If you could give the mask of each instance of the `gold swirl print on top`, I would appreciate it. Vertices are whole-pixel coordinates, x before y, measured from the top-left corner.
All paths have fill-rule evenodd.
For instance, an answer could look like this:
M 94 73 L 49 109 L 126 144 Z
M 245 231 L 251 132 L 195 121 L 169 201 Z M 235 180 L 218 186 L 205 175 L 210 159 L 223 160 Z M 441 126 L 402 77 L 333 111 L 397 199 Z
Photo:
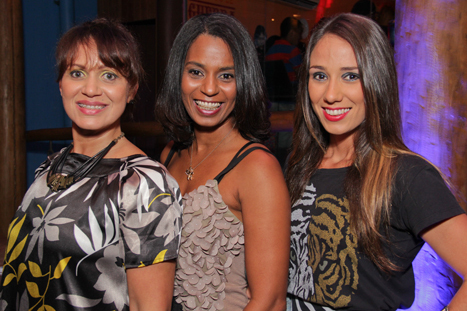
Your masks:
M 317 198 L 315 204 L 317 211 L 313 213 L 312 219 L 309 226 L 310 234 L 308 239 L 310 254 L 308 263 L 313 269 L 314 273 L 315 293 L 315 302 L 330 306 L 334 308 L 347 306 L 351 299 L 351 293 L 357 289 L 358 281 L 357 267 L 358 261 L 356 253 L 357 241 L 350 232 L 349 223 L 349 204 L 346 198 L 341 199 L 329 194 L 325 194 Z

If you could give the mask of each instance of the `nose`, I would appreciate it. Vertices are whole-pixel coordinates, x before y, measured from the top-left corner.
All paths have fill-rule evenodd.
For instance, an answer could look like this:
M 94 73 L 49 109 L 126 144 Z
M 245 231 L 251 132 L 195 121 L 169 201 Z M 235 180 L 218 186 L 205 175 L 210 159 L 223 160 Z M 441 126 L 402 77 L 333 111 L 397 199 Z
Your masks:
M 98 78 L 91 76 L 84 80 L 83 88 L 82 89 L 82 93 L 87 96 L 90 97 L 101 95 L 102 92 L 100 87 Z
M 214 96 L 219 93 L 218 78 L 214 75 L 207 75 L 205 79 L 203 81 L 201 88 L 201 92 L 206 95 L 209 96 Z
M 343 97 L 343 95 L 339 81 L 336 80 L 338 79 L 330 79 L 325 93 L 324 96 L 324 100 L 328 103 L 330 104 L 341 101 Z

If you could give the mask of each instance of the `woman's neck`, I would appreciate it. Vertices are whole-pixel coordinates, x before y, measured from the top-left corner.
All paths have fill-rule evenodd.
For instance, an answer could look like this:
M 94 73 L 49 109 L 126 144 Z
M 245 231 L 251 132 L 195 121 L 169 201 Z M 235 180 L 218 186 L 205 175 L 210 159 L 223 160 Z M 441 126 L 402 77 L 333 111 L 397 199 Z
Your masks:
M 319 168 L 338 168 L 351 166 L 355 159 L 355 148 L 354 144 L 355 138 L 355 133 L 346 137 L 335 135 L 331 135 L 330 139 L 330 143 L 326 151 L 322 161 Z
M 75 126 L 72 127 L 73 141 L 73 148 L 72 152 L 82 154 L 91 157 L 93 156 L 106 147 L 115 139 L 119 137 L 122 133 L 122 132 L 119 126 L 111 130 L 104 131 L 102 132 L 84 131 L 80 129 Z
M 235 124 L 232 122 L 225 122 L 223 124 L 213 129 L 213 128 L 208 129 L 197 127 L 195 125 L 194 134 L 195 138 L 193 142 L 193 149 L 197 151 L 210 150 L 219 144 L 224 143 L 232 137 L 238 135 L 238 131 L 235 127 Z

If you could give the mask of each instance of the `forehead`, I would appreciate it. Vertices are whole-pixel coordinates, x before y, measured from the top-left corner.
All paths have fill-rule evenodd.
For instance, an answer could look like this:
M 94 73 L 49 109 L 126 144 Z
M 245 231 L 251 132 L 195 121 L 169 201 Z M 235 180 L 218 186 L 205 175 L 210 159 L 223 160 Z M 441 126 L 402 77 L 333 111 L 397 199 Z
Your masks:
M 228 63 L 233 65 L 234 61 L 230 48 L 223 39 L 213 36 L 205 34 L 200 34 L 193 42 L 187 53 L 185 62 L 196 61 L 201 61 L 214 64 L 215 63 Z
M 99 55 L 96 43 L 92 39 L 87 43 L 81 43 L 76 46 L 72 55 L 71 53 L 67 62 L 69 67 L 74 65 L 78 65 L 90 68 L 98 67 L 103 66 L 103 62 L 99 57 Z
M 312 52 L 310 56 L 310 66 L 317 65 L 316 62 L 327 62 L 334 65 L 357 66 L 357 62 L 354 50 L 353 49 L 349 42 L 338 36 L 333 34 L 326 34 L 319 40 Z

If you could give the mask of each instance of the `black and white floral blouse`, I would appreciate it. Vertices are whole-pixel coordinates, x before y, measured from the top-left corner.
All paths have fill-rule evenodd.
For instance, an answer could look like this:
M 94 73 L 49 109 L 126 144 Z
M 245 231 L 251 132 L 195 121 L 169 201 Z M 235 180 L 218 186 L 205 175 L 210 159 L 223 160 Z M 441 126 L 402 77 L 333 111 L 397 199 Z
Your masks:
M 47 173 L 50 167 L 50 158 L 36 170 L 36 178 L 23 199 L 8 229 L 8 239 L 0 290 L 0 310 L 130 310 L 125 269 L 137 268 L 176 258 L 180 239 L 181 217 L 181 196 L 177 183 L 162 165 L 141 154 L 119 159 L 103 159 L 91 173 L 68 189 L 52 192 L 46 185 Z M 63 169 L 64 173 L 72 172 L 89 157 L 78 154 L 70 154 Z

